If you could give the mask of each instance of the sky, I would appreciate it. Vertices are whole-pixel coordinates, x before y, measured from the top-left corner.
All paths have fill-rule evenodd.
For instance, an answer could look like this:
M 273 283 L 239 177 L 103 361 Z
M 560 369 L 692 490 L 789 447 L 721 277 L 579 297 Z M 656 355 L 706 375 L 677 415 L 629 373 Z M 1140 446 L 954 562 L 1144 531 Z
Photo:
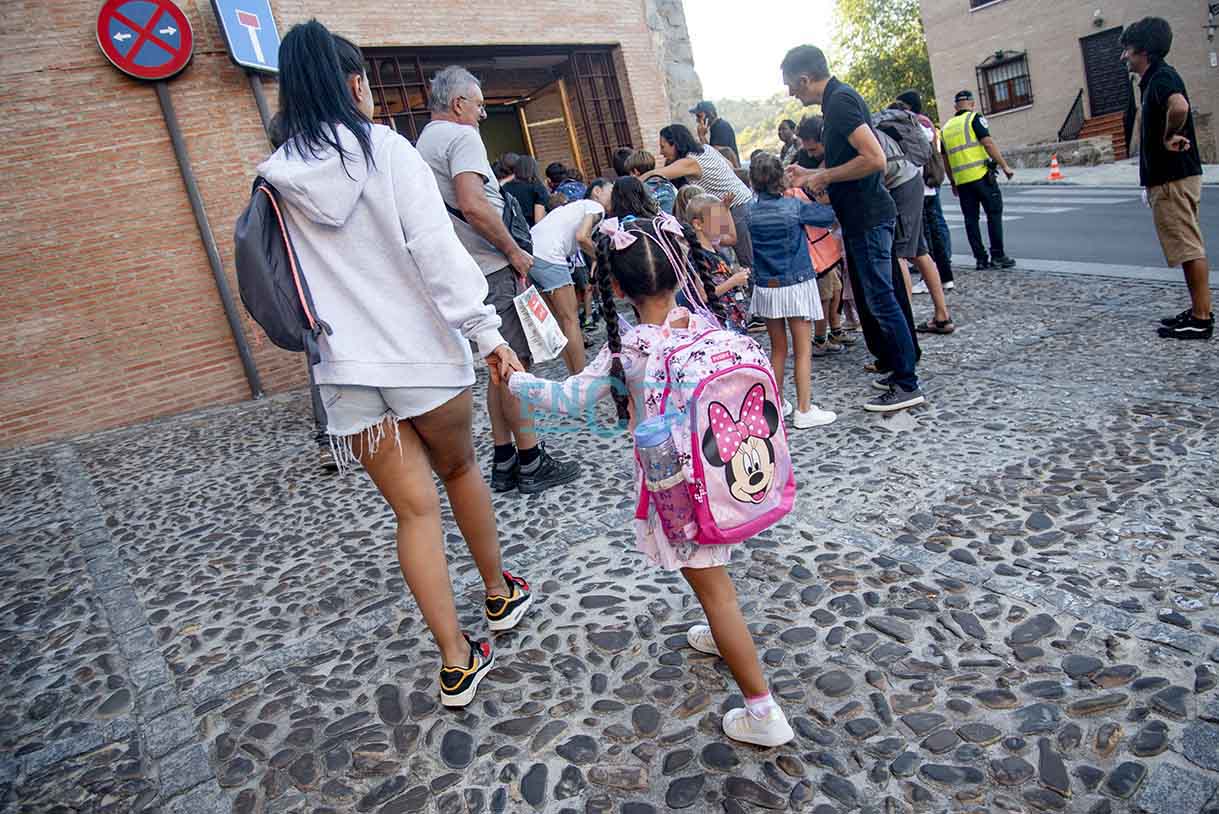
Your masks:
M 787 50 L 798 44 L 815 44 L 828 49 L 833 36 L 833 0 L 684 0 L 685 13 L 692 42 L 696 69 L 702 81 L 705 97 L 709 99 L 734 98 L 765 98 L 784 91 L 778 67 Z

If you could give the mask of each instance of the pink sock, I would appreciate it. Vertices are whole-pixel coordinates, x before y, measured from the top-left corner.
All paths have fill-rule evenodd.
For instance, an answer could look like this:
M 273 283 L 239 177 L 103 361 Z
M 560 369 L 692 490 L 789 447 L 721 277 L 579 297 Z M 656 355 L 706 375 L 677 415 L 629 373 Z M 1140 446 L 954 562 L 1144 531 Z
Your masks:
M 760 720 L 766 718 L 770 711 L 775 706 L 770 693 L 745 698 L 746 709 L 751 716 Z

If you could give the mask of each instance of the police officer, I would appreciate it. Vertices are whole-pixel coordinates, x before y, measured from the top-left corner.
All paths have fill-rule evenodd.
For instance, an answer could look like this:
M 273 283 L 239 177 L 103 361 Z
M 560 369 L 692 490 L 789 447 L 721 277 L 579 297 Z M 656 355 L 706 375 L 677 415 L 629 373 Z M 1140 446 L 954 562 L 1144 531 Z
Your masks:
M 966 89 L 958 92 L 954 98 L 956 113 L 942 128 L 942 149 L 954 195 L 958 197 L 965 220 L 966 233 L 979 270 L 991 268 L 1010 268 L 1016 264 L 1004 251 L 1002 219 L 1003 202 L 997 179 L 997 169 L 1001 169 L 1010 180 L 1015 173 L 1004 159 L 989 132 L 986 118 L 974 112 L 975 102 L 971 91 Z M 980 231 L 980 208 L 986 211 L 990 246 L 989 256 Z

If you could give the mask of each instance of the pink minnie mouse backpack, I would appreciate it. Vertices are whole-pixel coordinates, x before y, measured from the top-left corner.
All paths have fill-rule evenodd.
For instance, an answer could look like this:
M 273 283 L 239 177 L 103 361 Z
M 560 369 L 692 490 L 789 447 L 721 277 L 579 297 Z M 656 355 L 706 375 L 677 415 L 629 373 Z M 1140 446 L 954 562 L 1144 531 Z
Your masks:
M 657 347 L 649 358 L 646 381 L 664 387 L 655 411 L 665 414 L 684 413 L 684 420 L 673 423 L 673 435 L 694 500 L 699 544 L 736 544 L 767 529 L 791 511 L 797 486 L 781 412 L 781 401 L 767 356 L 752 338 L 715 327 L 693 316 L 690 330 L 674 332 Z M 646 520 L 648 507 L 646 487 L 636 516 Z

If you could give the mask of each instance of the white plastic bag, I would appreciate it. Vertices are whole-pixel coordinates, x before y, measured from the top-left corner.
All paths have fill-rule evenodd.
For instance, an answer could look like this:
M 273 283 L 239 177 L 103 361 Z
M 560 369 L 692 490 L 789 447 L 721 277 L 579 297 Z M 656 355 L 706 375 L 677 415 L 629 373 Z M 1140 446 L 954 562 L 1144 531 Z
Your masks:
M 514 304 L 523 326 L 534 362 L 544 362 L 558 357 L 567 345 L 567 338 L 535 286 L 531 286 L 514 298 Z

